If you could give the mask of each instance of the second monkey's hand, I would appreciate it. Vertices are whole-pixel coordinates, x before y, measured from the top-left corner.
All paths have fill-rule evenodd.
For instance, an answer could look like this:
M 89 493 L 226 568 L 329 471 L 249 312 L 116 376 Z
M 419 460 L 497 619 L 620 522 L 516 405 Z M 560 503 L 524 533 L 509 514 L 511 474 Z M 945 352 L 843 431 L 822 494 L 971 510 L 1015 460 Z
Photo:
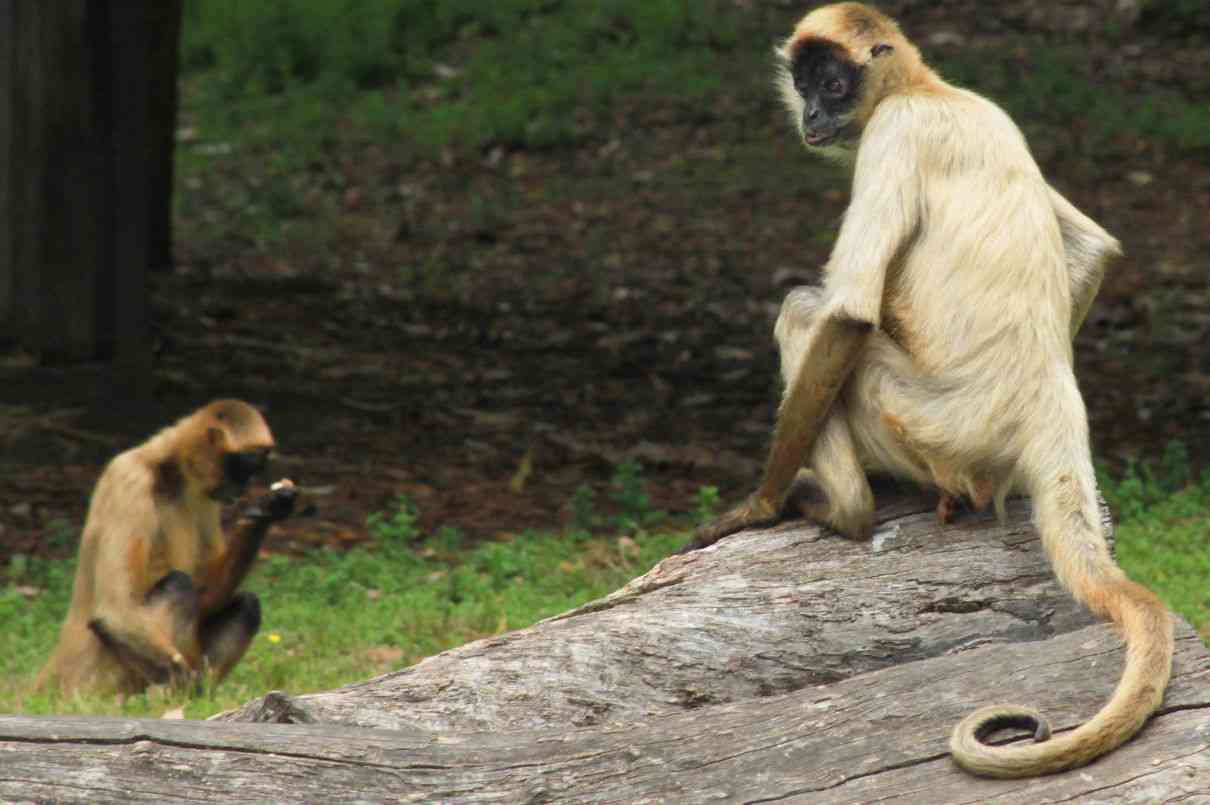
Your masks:
M 698 528 L 692 540 L 674 553 L 681 554 L 700 549 L 713 544 L 725 537 L 746 529 L 773 525 L 779 518 L 779 507 L 754 494 L 740 505 Z
M 257 500 L 244 511 L 243 517 L 267 523 L 276 523 L 289 517 L 294 513 L 295 505 L 298 495 L 298 490 L 293 481 L 289 479 L 281 479 L 270 486 L 270 492 Z

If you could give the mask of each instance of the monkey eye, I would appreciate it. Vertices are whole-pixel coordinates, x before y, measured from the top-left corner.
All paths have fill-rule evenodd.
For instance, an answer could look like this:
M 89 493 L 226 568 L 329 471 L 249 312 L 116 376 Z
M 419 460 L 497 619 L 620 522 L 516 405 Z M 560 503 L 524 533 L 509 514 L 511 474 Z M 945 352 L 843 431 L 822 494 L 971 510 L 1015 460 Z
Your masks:
M 838 79 L 834 78 L 825 82 L 824 89 L 829 95 L 836 96 L 840 96 L 844 94 L 846 88 L 844 82 Z
M 224 462 L 224 469 L 226 478 L 240 485 L 246 484 L 253 476 L 264 473 L 267 467 L 269 451 L 257 449 L 226 455 Z

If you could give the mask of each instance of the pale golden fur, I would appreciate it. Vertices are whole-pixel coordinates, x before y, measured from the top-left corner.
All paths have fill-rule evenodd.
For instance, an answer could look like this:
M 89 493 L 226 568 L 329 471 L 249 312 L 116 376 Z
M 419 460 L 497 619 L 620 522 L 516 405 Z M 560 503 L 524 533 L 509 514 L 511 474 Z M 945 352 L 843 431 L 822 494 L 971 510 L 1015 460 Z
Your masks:
M 841 3 L 808 13 L 779 52 L 788 64 L 779 75 L 783 98 L 801 134 L 803 106 L 787 66 L 804 41 L 829 42 L 863 67 L 863 93 L 851 119 L 860 131 L 853 163 L 852 196 L 820 288 L 796 289 L 787 298 L 775 329 L 787 388 L 770 456 L 794 455 L 780 445 L 785 422 L 801 415 L 822 419 L 805 458 L 828 501 L 805 509 L 850 537 L 869 536 L 874 504 L 866 472 L 885 472 L 981 502 L 1019 490 L 1032 496 L 1041 539 L 1059 580 L 1096 614 L 1119 624 L 1128 646 L 1124 675 L 1112 698 L 1096 716 L 1077 729 L 1037 743 L 990 747 L 974 735 L 985 720 L 1024 708 L 984 708 L 960 722 L 950 743 L 956 761 L 975 774 L 1006 777 L 1037 775 L 1081 765 L 1127 741 L 1159 705 L 1170 674 L 1173 640 L 1170 616 L 1154 595 L 1125 577 L 1108 552 L 1101 526 L 1084 404 L 1073 371 L 1072 339 L 1095 295 L 1107 263 L 1121 253 L 1116 240 L 1047 185 L 1018 128 L 997 105 L 972 92 L 950 86 L 928 68 L 891 20 L 858 3 Z M 804 383 L 821 383 L 815 356 L 836 350 L 821 323 L 835 319 L 868 321 L 874 328 L 826 416 L 788 403 Z M 765 481 L 751 500 L 703 530 L 698 545 L 768 518 L 784 501 L 786 469 L 771 458 Z M 871 47 L 883 44 L 892 48 L 871 60 Z
M 36 681 L 36 688 L 54 687 L 64 694 L 79 691 L 132 693 L 143 690 L 150 681 L 131 658 L 148 667 L 162 667 L 171 681 L 193 680 L 210 660 L 215 678 L 222 678 L 244 649 L 225 642 L 215 654 L 199 639 L 199 621 L 228 603 L 245 570 L 236 557 L 250 531 L 246 528 L 226 536 L 220 522 L 222 502 L 216 498 L 224 482 L 222 460 L 226 453 L 273 448 L 274 441 L 267 425 L 255 408 L 236 400 L 217 400 L 109 461 L 94 490 L 81 540 L 71 605 L 54 652 Z M 154 584 L 174 570 L 188 575 L 197 589 L 184 603 L 173 595 L 147 602 Z M 99 619 L 131 651 L 125 659 L 104 643 L 89 625 Z

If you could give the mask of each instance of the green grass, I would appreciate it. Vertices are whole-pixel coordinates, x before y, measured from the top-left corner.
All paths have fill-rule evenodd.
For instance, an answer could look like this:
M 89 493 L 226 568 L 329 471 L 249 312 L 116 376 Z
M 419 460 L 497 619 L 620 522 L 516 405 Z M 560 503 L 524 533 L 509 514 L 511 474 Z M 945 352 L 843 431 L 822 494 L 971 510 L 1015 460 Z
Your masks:
M 401 204 L 400 180 L 388 178 L 440 159 L 471 159 L 491 145 L 537 149 L 574 143 L 615 131 L 620 101 L 650 109 L 708 107 L 722 87 L 735 88 L 737 75 L 752 77 L 768 67 L 769 48 L 750 46 L 755 18 L 726 0 L 543 0 L 279 0 L 273 3 L 245 3 L 238 0 L 187 1 L 183 38 L 182 141 L 177 151 L 178 187 L 175 202 L 180 235 L 192 241 L 243 239 L 257 245 L 351 254 L 391 240 Z M 343 192 L 353 184 L 364 194 L 364 213 L 350 213 L 343 205 Z M 767 80 L 748 78 L 765 91 Z
M 604 4 L 582 0 L 447 0 L 284 0 L 270 4 L 223 0 L 196 0 L 187 4 L 182 51 L 186 73 L 196 78 L 190 98 L 199 100 L 209 126 L 229 127 L 286 113 L 281 123 L 296 133 L 333 131 L 338 123 L 382 137 L 403 138 L 424 154 L 448 145 L 472 147 L 501 142 L 541 146 L 590 132 L 593 120 L 618 94 L 639 91 L 694 99 L 718 87 L 721 53 L 738 47 L 746 16 L 720 0 L 620 0 Z M 291 120 L 307 120 L 313 128 L 296 128 Z
M 445 528 L 422 534 L 412 504 L 401 498 L 393 510 L 368 517 L 374 547 L 341 553 L 323 549 L 300 557 L 274 556 L 258 564 L 245 586 L 261 596 L 266 620 L 248 653 L 224 684 L 195 698 L 156 692 L 121 702 L 102 697 L 64 699 L 27 693 L 29 681 L 50 650 L 69 599 L 74 562 L 16 558 L 6 572 L 8 585 L 0 591 L 0 621 L 7 626 L 0 638 L 0 712 L 157 715 L 181 705 L 187 717 L 200 719 L 278 688 L 296 694 L 333 688 L 402 667 L 466 642 L 520 628 L 607 594 L 649 568 L 686 540 L 689 522 L 670 523 L 667 514 L 652 510 L 638 463 L 627 462 L 616 469 L 602 512 L 588 487 L 581 487 L 572 503 L 574 525 L 565 533 L 525 532 L 505 540 L 469 544 L 457 530 Z M 1210 471 L 1194 480 L 1182 446 L 1173 444 L 1158 463 L 1133 463 L 1118 477 L 1102 472 L 1101 486 L 1117 518 L 1117 556 L 1129 575 L 1156 590 L 1170 607 L 1199 627 L 1210 622 Z M 718 491 L 704 486 L 693 503 L 693 519 L 705 520 L 719 509 Z
M 1003 106 L 1032 140 L 1060 138 L 1071 140 L 1067 147 L 1088 159 L 1131 153 L 1137 139 L 1151 139 L 1179 150 L 1203 151 L 1210 148 L 1210 102 L 1188 99 L 1175 92 L 1153 92 L 1143 95 L 1088 75 L 1086 53 L 1078 45 L 1050 43 L 1038 40 L 1028 45 L 1028 54 L 1022 61 L 987 59 L 984 54 L 962 51 L 940 60 L 939 67 L 948 80 L 986 95 Z
M 1117 520 L 1116 549 L 1119 562 L 1131 577 L 1155 590 L 1169 607 L 1200 628 L 1210 627 L 1210 470 L 1204 471 L 1199 479 L 1193 477 L 1184 448 L 1179 442 L 1172 442 L 1157 463 L 1131 463 L 1119 479 L 1102 476 L 1101 488 Z
M 579 513 L 592 528 L 611 530 L 605 535 L 577 527 L 564 533 L 524 532 L 507 540 L 469 544 L 457 530 L 442 527 L 429 535 L 419 531 L 413 506 L 402 497 L 393 511 L 371 515 L 367 520 L 374 547 L 342 553 L 324 549 L 299 557 L 274 556 L 258 564 L 244 586 L 260 595 L 264 614 L 261 630 L 244 659 L 219 688 L 193 698 L 158 691 L 120 703 L 109 697 L 63 698 L 27 693 L 32 676 L 48 656 L 69 601 L 75 561 L 16 559 L 6 572 L 8 585 L 0 589 L 0 621 L 7 625 L 0 639 L 0 712 L 152 715 L 183 704 L 189 718 L 202 718 L 239 705 L 274 688 L 299 693 L 328 689 L 413 664 L 425 657 L 473 640 L 520 628 L 607 594 L 649 568 L 686 540 L 685 529 L 647 530 L 667 516 L 651 509 L 637 462 L 619 466 L 610 488 L 608 515 L 581 499 Z M 696 503 L 697 516 L 708 517 L 718 496 L 706 487 Z
M 279 0 L 273 3 L 246 3 L 239 0 L 188 0 L 183 31 L 182 62 L 187 78 L 186 107 L 201 115 L 210 133 L 223 132 L 267 146 L 282 132 L 290 132 L 291 150 L 313 150 L 350 133 L 404 140 L 419 153 L 431 155 L 446 147 L 480 147 L 492 143 L 538 146 L 568 142 L 596 130 L 618 98 L 639 95 L 660 103 L 692 103 L 717 96 L 722 90 L 769 94 L 769 44 L 784 34 L 794 14 L 747 9 L 725 0 L 543 0 Z M 1086 52 L 1076 43 L 1033 37 L 1020 39 L 1020 48 L 997 56 L 965 51 L 930 53 L 945 75 L 1000 100 L 1025 127 L 1081 121 L 1095 149 L 1124 136 L 1154 136 L 1184 148 L 1210 148 L 1210 104 L 1154 92 L 1142 97 L 1088 75 Z
M 281 0 L 264 4 L 233 0 L 187 0 L 183 39 L 182 141 L 178 150 L 177 224 L 182 239 L 197 242 L 244 240 L 261 249 L 324 254 L 329 261 L 398 261 L 390 251 L 410 175 L 465 184 L 466 168 L 494 148 L 548 150 L 624 138 L 628 154 L 642 153 L 646 112 L 691 125 L 702 120 L 725 147 L 727 164 L 690 162 L 680 171 L 708 197 L 720 183 L 785 186 L 762 129 L 786 137 L 770 84 L 770 45 L 787 31 L 795 12 L 718 0 L 346 0 Z M 1137 92 L 1090 75 L 1086 52 L 1068 42 L 1031 37 L 1001 51 L 928 51 L 947 77 L 996 99 L 1015 117 L 1043 159 L 1095 178 L 1109 161 L 1134 152 L 1140 139 L 1199 154 L 1210 149 L 1210 103 L 1169 91 Z M 624 175 L 603 191 L 611 196 L 633 192 Z M 511 208 L 490 201 L 490 214 L 507 221 Z M 356 210 L 346 208 L 344 193 L 352 187 L 361 200 Z M 584 176 L 569 176 L 575 194 L 585 193 Z M 443 277 L 448 266 L 435 266 L 430 273 Z

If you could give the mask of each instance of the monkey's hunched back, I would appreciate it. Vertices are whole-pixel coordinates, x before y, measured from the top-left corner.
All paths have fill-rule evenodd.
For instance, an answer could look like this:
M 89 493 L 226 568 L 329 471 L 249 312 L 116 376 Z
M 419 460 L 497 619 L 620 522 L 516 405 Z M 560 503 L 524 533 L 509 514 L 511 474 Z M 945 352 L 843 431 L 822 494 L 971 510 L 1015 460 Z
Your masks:
M 1127 579 L 1111 558 L 1102 532 L 1085 409 L 1073 372 L 1072 341 L 1109 262 L 1121 253 L 1117 241 L 1048 185 L 1014 122 L 990 100 L 948 84 L 933 72 L 891 19 L 860 3 L 840 3 L 815 10 L 802 19 L 781 49 L 778 83 L 793 122 L 807 148 L 853 164 L 852 196 L 820 288 L 797 289 L 788 296 L 776 327 L 786 386 L 764 479 L 753 497 L 698 532 L 697 546 L 777 516 L 799 463 L 808 463 L 828 501 L 801 509 L 850 537 L 869 536 L 873 507 L 866 471 L 888 472 L 940 490 L 943 497 L 966 496 L 979 508 L 1016 491 L 1030 494 L 1041 539 L 1059 581 L 1095 613 L 1118 624 L 1127 642 L 1125 670 L 1113 696 L 1093 718 L 1075 730 L 1054 737 L 1042 715 L 1028 708 L 995 706 L 978 710 L 956 726 L 950 744 L 956 762 L 977 775 L 1012 777 L 1051 773 L 1086 763 L 1132 737 L 1159 705 L 1170 674 L 1173 645 L 1171 617 L 1153 593 Z M 984 742 L 994 730 L 1009 726 L 1033 728 L 1036 743 L 994 746 Z

